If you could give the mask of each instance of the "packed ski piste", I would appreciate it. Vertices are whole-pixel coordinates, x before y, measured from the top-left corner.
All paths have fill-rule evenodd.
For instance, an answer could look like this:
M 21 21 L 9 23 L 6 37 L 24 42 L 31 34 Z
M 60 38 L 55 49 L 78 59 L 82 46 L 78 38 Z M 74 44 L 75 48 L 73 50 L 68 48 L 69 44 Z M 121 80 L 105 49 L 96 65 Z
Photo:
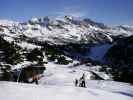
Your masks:
M 65 65 L 61 65 L 53 63 L 54 62 L 50 62 L 46 64 L 45 65 L 46 69 L 41 76 L 42 76 L 37 82 L 33 82 L 33 84 L 18 83 L 12 82 L 1 81 L 0 84 L 0 96 L 1 100 L 90 100 L 88 99 L 95 100 L 133 100 L 133 86 L 129 85 L 131 84 L 125 83 L 117 82 L 109 80 L 91 80 L 91 73 L 87 70 L 88 68 L 83 64 L 84 65 L 73 66 L 74 64 Z M 107 78 L 107 76 L 103 77 L 106 78 Z M 28 79 L 31 80 L 33 79 Z

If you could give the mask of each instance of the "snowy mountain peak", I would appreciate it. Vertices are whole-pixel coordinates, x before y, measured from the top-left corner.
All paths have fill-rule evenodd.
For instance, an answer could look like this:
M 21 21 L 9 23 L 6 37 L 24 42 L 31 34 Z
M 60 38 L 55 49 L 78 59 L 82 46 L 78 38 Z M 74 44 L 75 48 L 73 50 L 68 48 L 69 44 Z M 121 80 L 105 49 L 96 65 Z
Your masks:
M 9 20 L 3 19 L 0 20 L 0 25 L 3 26 L 9 26 L 18 25 L 20 23 L 18 22 Z
M 71 16 L 65 16 L 64 19 L 69 20 L 73 20 L 73 17 Z
M 53 19 L 46 16 L 47 17 L 33 18 L 25 23 L 20 23 L 12 21 L 5 20 L 1 21 L 0 22 L 1 27 L 4 32 L 0 34 L 2 34 L 6 35 L 6 37 L 14 38 L 17 37 L 17 38 L 23 35 L 28 38 L 33 38 L 36 40 L 44 42 L 47 41 L 54 44 L 58 44 L 75 43 L 101 43 L 112 42 L 114 37 L 116 37 L 120 35 L 125 36 L 133 35 L 132 34 L 133 30 L 129 27 L 118 27 L 112 28 L 107 26 L 102 23 L 100 23 L 93 21 L 90 19 L 77 19 L 71 16 L 65 16 L 62 20 L 62 18 Z M 6 30 L 5 28 L 3 29 L 2 25 L 7 26 Z M 12 34 L 13 33 L 15 34 Z
M 51 20 L 47 17 L 42 17 L 38 18 L 31 18 L 33 19 L 29 20 L 29 23 L 33 25 L 36 24 L 44 24 L 49 23 L 49 20 Z

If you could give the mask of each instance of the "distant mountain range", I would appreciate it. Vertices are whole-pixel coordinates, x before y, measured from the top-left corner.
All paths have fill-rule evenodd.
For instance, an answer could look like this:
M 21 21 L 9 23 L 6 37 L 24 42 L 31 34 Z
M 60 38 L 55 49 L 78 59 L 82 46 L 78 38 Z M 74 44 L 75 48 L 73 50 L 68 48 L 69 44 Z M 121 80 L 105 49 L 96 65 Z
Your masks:
M 50 19 L 49 17 L 35 18 L 32 19 L 27 22 L 22 23 L 5 20 L 0 20 L 0 25 L 1 35 L 4 35 L 5 38 L 10 38 L 9 41 L 13 41 L 15 38 L 19 38 L 20 36 L 24 36 L 28 38 L 36 39 L 38 41 L 47 41 L 52 44 L 58 44 L 77 43 L 100 43 L 111 42 L 113 41 L 115 37 L 123 36 L 125 36 L 123 37 L 132 35 L 133 31 L 133 26 L 129 26 L 125 25 L 122 26 L 110 27 L 101 23 L 96 22 L 89 19 L 78 20 L 73 18 L 74 17 L 66 16 L 64 18 L 60 18 Z

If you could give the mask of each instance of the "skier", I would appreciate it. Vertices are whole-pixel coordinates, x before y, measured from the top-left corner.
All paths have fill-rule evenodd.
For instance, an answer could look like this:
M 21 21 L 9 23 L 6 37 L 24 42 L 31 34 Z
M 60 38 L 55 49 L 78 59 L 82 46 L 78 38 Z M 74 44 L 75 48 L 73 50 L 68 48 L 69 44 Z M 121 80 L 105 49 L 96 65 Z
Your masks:
M 36 82 L 34 83 L 38 84 L 38 76 L 33 76 L 32 79 L 33 81 L 31 82 Z
M 83 79 L 82 82 L 82 87 L 86 87 L 85 79 Z
M 85 76 L 84 72 L 83 74 L 79 81 L 79 87 L 86 87 Z
M 82 77 L 80 77 L 79 82 L 79 87 L 82 87 Z
M 84 87 L 86 87 L 85 76 L 85 74 L 83 74 L 82 78 L 83 76 L 82 85 Z
M 75 79 L 75 85 L 77 88 L 78 84 L 78 79 Z

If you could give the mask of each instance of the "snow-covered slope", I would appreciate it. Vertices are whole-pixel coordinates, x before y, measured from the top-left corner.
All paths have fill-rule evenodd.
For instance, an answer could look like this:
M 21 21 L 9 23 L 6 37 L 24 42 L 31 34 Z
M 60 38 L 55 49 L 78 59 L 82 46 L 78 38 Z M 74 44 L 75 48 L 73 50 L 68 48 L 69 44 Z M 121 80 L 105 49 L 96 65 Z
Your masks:
M 49 62 L 49 63 L 45 65 L 46 69 L 46 70 L 43 75 L 45 76 L 39 80 L 39 83 L 45 85 L 60 85 L 65 86 L 63 85 L 68 86 L 74 86 L 74 83 L 75 79 L 79 79 L 83 74 L 84 72 L 85 76 L 85 79 L 88 81 L 95 79 L 95 78 L 92 77 L 94 76 L 92 72 L 96 73 L 97 75 L 106 80 L 111 79 L 111 76 L 110 76 L 103 72 L 99 72 L 99 68 L 100 70 L 101 66 L 92 66 L 90 67 L 83 64 L 84 65 L 77 65 L 75 64 L 79 62 L 75 61 L 74 61 L 72 65 L 72 63 L 68 65 L 60 65 L 52 63 Z
M 94 71 L 95 72 L 102 77 L 107 78 L 107 76 L 103 73 L 97 73 L 99 66 L 94 66 L 88 67 L 84 65 L 80 65 L 74 66 L 73 65 L 79 62 L 75 61 L 73 64 L 65 65 L 60 65 L 52 63 L 49 62 L 49 63 L 44 66 L 46 66 L 46 70 L 43 75 L 43 79 L 42 77 L 39 81 L 39 85 L 29 84 L 16 83 L 0 81 L 0 99 L 5 100 L 44 100 L 42 99 L 51 100 L 89 100 L 87 99 L 96 100 L 132 100 L 133 98 L 133 86 L 129 85 L 131 84 L 117 82 L 106 80 L 90 80 L 91 76 L 92 76 L 90 71 Z M 77 87 L 75 87 L 74 82 L 75 78 L 79 79 L 82 75 L 84 73 L 85 73 L 86 85 L 87 88 Z
M 132 100 L 133 98 L 133 93 L 132 89 L 133 89 L 131 86 L 127 86 L 123 84 L 123 85 L 124 86 L 119 88 L 122 89 L 119 91 L 118 92 L 116 88 L 115 91 L 105 90 L 93 88 L 81 88 L 69 86 L 49 86 L 51 85 L 44 86 L 40 85 L 40 86 L 25 84 L 12 83 L 6 82 L 0 82 L 0 98 L 3 100 L 86 100 L 90 99 L 93 100 Z M 120 85 L 113 83 L 111 85 L 116 87 Z M 128 91 L 126 92 L 125 90 L 123 91 L 123 87 L 124 87 L 126 87 Z M 128 93 L 129 91 L 131 92 L 129 93 Z M 111 89 L 110 87 L 109 89 Z

